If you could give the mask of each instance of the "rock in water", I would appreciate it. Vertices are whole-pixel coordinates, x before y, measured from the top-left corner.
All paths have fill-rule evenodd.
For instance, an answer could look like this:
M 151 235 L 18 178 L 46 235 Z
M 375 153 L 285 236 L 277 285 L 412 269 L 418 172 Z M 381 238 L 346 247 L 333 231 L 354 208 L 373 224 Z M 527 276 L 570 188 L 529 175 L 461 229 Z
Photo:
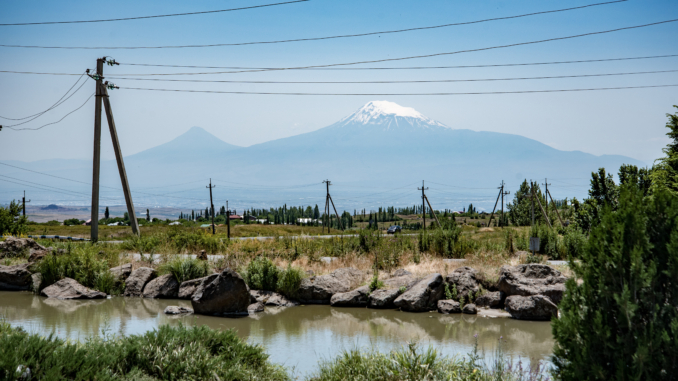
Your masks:
M 60 280 L 52 285 L 47 287 L 42 290 L 41 294 L 49 298 L 54 298 L 63 300 L 80 299 L 100 299 L 108 297 L 105 293 L 93 290 L 90 289 L 82 285 L 73 279 L 69 278 L 65 278 Z
M 10 266 L 4 266 L 0 265 L 0 290 L 7 291 L 19 291 L 30 290 L 32 285 L 31 273 L 28 269 L 30 265 L 29 263 Z
M 143 290 L 143 298 L 177 298 L 180 285 L 173 274 L 166 274 L 152 280 L 146 284 Z
M 154 269 L 146 267 L 142 267 L 133 271 L 127 279 L 125 284 L 126 284 L 124 296 L 141 296 L 145 285 L 156 276 L 156 272 Z
M 452 290 L 453 286 L 456 286 L 457 294 L 459 298 L 464 298 L 465 300 L 469 300 L 469 294 L 473 293 L 474 297 L 480 290 L 477 277 L 479 275 L 475 269 L 468 267 L 461 267 L 456 269 L 446 277 L 446 281 L 449 285 L 450 290 Z
M 502 301 L 505 297 L 504 293 L 500 291 L 485 291 L 482 295 L 476 298 L 475 302 L 476 306 L 494 308 L 501 308 Z
M 272 291 L 256 290 L 250 290 L 250 294 L 252 299 L 256 302 L 261 302 L 266 306 L 289 307 L 296 306 L 300 303 L 289 299 L 283 295 Z
M 395 288 L 391 289 L 379 289 L 374 291 L 369 295 L 368 300 L 368 308 L 379 308 L 383 309 L 390 308 L 395 308 L 394 302 L 399 295 L 401 294 L 399 289 Z
M 303 279 L 297 294 L 299 299 L 302 303 L 317 304 L 329 304 L 332 296 L 337 293 L 341 293 L 351 291 L 360 285 L 364 279 L 364 272 L 353 268 L 340 268 L 330 274 Z
M 109 271 L 115 276 L 118 281 L 124 281 L 129 277 L 132 272 L 132 264 L 123 264 L 123 265 L 112 268 Z
M 548 296 L 554 304 L 558 304 L 562 299 L 565 289 L 566 278 L 558 271 L 550 266 L 539 264 L 526 264 L 514 266 L 503 266 L 500 270 L 497 288 L 508 296 L 518 295 L 520 296 L 543 295 Z
M 439 300 L 437 304 L 438 310 L 438 312 L 445 314 L 456 313 L 461 313 L 462 311 L 460 303 L 456 301 L 450 299 L 448 300 Z
M 264 304 L 260 302 L 255 302 L 257 303 L 250 304 L 247 308 L 247 312 L 250 313 L 255 313 L 262 312 L 266 309 L 265 308 Z
M 465 314 L 477 314 L 476 304 L 470 303 L 468 304 L 467 304 L 463 307 L 462 312 Z
M 368 286 L 363 286 L 351 291 L 343 293 L 337 293 L 332 296 L 330 302 L 331 306 L 338 307 L 366 307 L 368 304 L 368 295 L 370 294 L 370 290 Z
M 548 297 L 541 295 L 524 296 L 514 295 L 506 298 L 505 305 L 506 311 L 510 313 L 512 318 L 523 320 L 551 320 L 552 317 L 556 317 L 558 313 L 558 308 Z
M 179 287 L 178 296 L 179 299 L 191 299 L 195 291 L 200 284 L 205 278 L 206 277 L 199 278 L 182 282 Z
M 193 310 L 189 308 L 177 306 L 169 306 L 165 308 L 164 313 L 165 314 L 171 315 L 186 314 L 193 313 Z
M 438 300 L 442 298 L 444 291 L 444 284 L 442 274 L 435 273 L 430 275 L 419 282 L 410 289 L 401 295 L 394 301 L 394 305 L 404 311 L 417 312 L 424 312 L 436 309 Z
M 247 309 L 250 303 L 250 295 L 247 286 L 241 276 L 231 269 L 226 269 L 220 274 L 213 274 L 205 278 L 195 292 L 191 301 L 195 313 L 210 315 L 215 315 L 247 313 Z

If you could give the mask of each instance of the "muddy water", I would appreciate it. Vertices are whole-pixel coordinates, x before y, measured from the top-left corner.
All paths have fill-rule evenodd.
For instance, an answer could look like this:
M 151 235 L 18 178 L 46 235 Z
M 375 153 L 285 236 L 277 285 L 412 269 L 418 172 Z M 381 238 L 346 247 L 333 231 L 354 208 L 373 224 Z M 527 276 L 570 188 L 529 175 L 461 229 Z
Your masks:
M 191 307 L 190 301 L 114 297 L 106 300 L 68 301 L 49 299 L 26 292 L 0 292 L 0 316 L 13 325 L 24 327 L 27 331 L 42 334 L 54 333 L 63 338 L 84 339 L 93 335 L 110 334 L 139 334 L 165 324 L 206 325 L 215 329 L 235 329 L 241 337 L 253 343 L 263 344 L 272 361 L 293 369 L 296 374 L 307 374 L 315 369 L 319 360 L 332 358 L 345 349 L 373 347 L 383 352 L 401 346 L 413 339 L 425 346 L 432 345 L 445 355 L 465 355 L 473 349 L 476 333 L 479 346 L 491 358 L 496 350 L 499 338 L 503 337 L 502 347 L 505 353 L 525 361 L 548 360 L 553 347 L 550 323 L 518 321 L 506 318 L 494 318 L 463 315 L 443 315 L 436 313 L 410 313 L 388 310 L 376 310 L 360 308 L 335 308 L 327 306 L 304 306 L 281 309 L 270 309 L 254 317 L 226 318 L 195 315 L 172 317 L 163 314 L 164 307 L 171 305 Z

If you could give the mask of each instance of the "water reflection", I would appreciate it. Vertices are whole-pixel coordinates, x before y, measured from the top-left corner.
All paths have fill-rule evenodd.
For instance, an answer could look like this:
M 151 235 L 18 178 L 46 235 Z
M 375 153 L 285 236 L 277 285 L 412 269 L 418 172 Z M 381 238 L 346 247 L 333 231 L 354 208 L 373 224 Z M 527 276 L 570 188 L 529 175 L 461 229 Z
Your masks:
M 207 325 L 215 329 L 236 329 L 240 336 L 252 342 L 264 345 L 272 360 L 290 367 L 303 374 L 315 369 L 318 360 L 331 358 L 343 349 L 361 348 L 373 346 L 384 352 L 415 339 L 423 345 L 432 345 L 445 355 L 465 355 L 472 349 L 477 338 L 480 347 L 490 354 L 496 349 L 500 336 L 504 339 L 503 349 L 509 354 L 527 360 L 545 360 L 552 353 L 553 344 L 550 323 L 517 321 L 505 318 L 492 318 L 463 315 L 443 315 L 436 313 L 408 313 L 396 311 L 358 308 L 334 308 L 327 306 L 304 306 L 289 308 L 270 308 L 264 313 L 251 317 L 233 319 L 194 315 L 182 316 L 169 316 L 161 313 L 167 305 L 190 306 L 190 302 L 182 300 L 160 300 L 116 297 L 108 300 L 68 301 L 48 299 L 25 292 L 0 292 L 0 315 L 13 325 L 21 326 L 29 331 L 44 334 L 54 333 L 65 338 L 82 339 L 105 332 L 109 334 L 140 334 L 163 324 Z

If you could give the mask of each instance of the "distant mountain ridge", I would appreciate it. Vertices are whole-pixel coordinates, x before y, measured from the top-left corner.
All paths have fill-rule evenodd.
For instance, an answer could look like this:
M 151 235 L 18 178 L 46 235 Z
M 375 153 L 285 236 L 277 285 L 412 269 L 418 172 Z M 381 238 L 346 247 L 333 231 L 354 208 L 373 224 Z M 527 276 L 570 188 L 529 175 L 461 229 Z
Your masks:
M 225 142 L 197 126 L 169 142 L 124 158 L 135 202 L 142 205 L 189 206 L 201 205 L 206 196 L 203 184 L 178 186 L 213 179 L 217 199 L 227 198 L 240 207 L 260 207 L 287 204 L 321 204 L 325 201 L 321 180 L 331 179 L 337 207 L 349 210 L 378 205 L 410 205 L 421 202 L 416 186 L 403 186 L 425 180 L 431 183 L 431 199 L 436 198 L 435 208 L 461 208 L 471 202 L 482 209 L 490 209 L 494 204 L 498 185 L 503 179 L 512 190 L 525 179 L 553 179 L 554 185 L 549 188 L 556 198 L 585 197 L 591 172 L 603 167 L 615 174 L 621 164 L 645 165 L 641 162 L 628 157 L 613 155 L 596 156 L 578 151 L 560 151 L 537 141 L 519 135 L 451 128 L 410 108 L 386 101 L 372 101 L 336 123 L 315 131 L 241 148 Z M 91 181 L 91 162 L 70 160 L 66 169 L 49 172 L 72 179 L 77 172 L 82 182 Z M 112 187 L 120 187 L 115 161 L 102 162 L 102 182 Z M 29 169 L 54 168 L 55 164 L 35 162 L 18 165 Z M 63 187 L 64 182 L 42 176 L 41 181 Z M 87 186 L 69 184 L 85 195 L 91 191 Z M 121 192 L 102 191 L 102 196 L 109 192 L 122 201 Z M 0 182 L 0 190 L 7 185 Z

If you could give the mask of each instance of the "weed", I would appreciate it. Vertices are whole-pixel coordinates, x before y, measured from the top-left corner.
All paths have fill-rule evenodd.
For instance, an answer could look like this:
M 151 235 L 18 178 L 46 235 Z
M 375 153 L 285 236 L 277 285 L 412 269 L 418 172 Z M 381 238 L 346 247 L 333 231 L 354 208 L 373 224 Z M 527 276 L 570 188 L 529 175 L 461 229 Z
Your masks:
M 277 287 L 277 291 L 288 297 L 294 298 L 297 293 L 305 274 L 302 269 L 290 266 L 289 264 L 286 269 L 279 272 L 278 277 Z
M 241 274 L 250 289 L 261 290 L 276 291 L 278 283 L 279 273 L 280 272 L 270 259 L 263 257 L 257 257 L 249 263 L 247 267 Z
M 179 283 L 190 280 L 204 277 L 209 274 L 209 264 L 205 261 L 188 257 L 176 257 L 163 264 L 159 268 L 159 274 L 172 274 Z

